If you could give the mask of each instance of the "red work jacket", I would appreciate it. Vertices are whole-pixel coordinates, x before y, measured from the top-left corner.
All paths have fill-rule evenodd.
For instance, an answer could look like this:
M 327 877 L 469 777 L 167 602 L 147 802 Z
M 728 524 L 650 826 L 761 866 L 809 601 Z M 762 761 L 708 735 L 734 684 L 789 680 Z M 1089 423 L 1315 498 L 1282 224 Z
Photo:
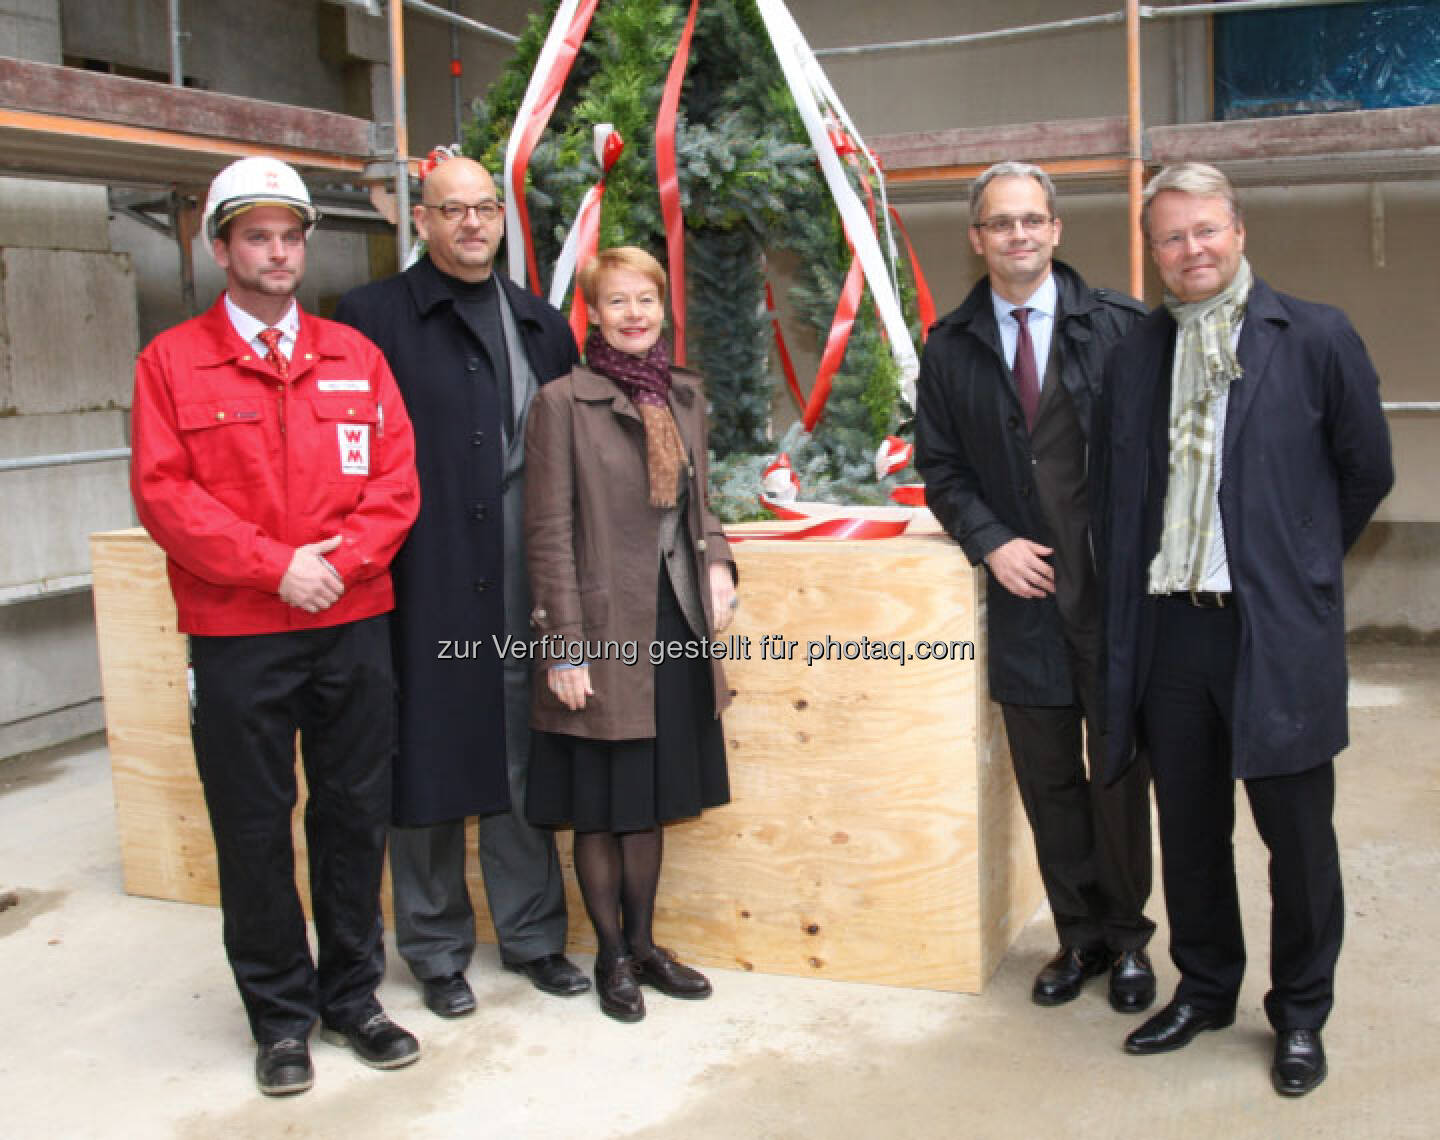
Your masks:
M 131 487 L 140 520 L 165 554 L 181 632 L 200 635 L 248 635 L 326 627 L 374 616 L 394 608 L 389 565 L 417 515 L 419 499 L 411 424 L 390 371 L 377 347 L 349 327 L 302 313 L 287 379 L 241 338 L 229 320 L 222 296 L 207 313 L 158 335 L 138 357 L 133 407 Z M 339 534 L 344 541 L 326 557 L 344 581 L 345 592 L 333 606 L 315 615 L 281 601 L 277 591 L 297 547 Z

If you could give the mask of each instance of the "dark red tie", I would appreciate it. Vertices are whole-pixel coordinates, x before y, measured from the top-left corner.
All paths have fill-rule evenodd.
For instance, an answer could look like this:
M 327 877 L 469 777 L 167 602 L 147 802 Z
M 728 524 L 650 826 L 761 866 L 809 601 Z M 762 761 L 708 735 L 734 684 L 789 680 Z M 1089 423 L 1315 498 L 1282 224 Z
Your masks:
M 1028 327 L 1028 316 L 1031 311 L 1027 306 L 1012 309 L 1011 313 L 1018 325 L 1017 346 L 1012 370 L 1016 381 L 1018 392 L 1028 429 L 1033 428 L 1039 402 L 1039 386 L 1033 342 Z
M 274 366 L 281 379 L 288 377 L 288 360 L 280 350 L 280 345 L 282 334 L 280 330 L 275 328 L 266 328 L 257 334 L 259 339 L 266 345 L 267 349 L 266 359 Z

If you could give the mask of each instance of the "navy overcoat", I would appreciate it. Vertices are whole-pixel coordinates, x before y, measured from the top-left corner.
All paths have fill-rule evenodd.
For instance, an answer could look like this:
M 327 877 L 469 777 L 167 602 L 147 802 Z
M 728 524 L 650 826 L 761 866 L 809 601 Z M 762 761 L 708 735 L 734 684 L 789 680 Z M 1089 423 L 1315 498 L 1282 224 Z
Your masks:
M 1232 588 L 1241 626 L 1235 680 L 1232 763 L 1236 779 L 1295 774 L 1329 761 L 1349 742 L 1342 560 L 1394 482 L 1389 436 L 1380 402 L 1377 376 L 1361 339 L 1340 310 L 1280 294 L 1256 279 L 1236 350 L 1243 372 L 1228 396 L 1219 497 Z M 1135 715 L 1146 686 L 1155 630 L 1155 603 L 1146 596 L 1147 568 L 1157 549 L 1168 476 L 1168 423 L 1176 323 L 1164 307 L 1152 311 L 1117 347 L 1107 368 L 1106 407 L 1100 419 L 1108 436 L 1109 472 L 1101 567 L 1107 623 L 1106 772 L 1114 780 L 1145 743 Z

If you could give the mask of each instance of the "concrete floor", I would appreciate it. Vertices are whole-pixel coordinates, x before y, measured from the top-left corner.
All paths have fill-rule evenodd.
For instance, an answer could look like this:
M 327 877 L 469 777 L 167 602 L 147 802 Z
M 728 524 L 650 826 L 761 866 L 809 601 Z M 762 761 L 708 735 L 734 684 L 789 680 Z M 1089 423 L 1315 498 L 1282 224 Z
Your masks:
M 1332 1076 L 1316 1093 L 1300 1101 L 1281 1100 L 1269 1086 L 1270 1033 L 1262 1012 L 1267 917 L 1263 853 L 1243 810 L 1238 837 L 1253 963 L 1235 1027 L 1167 1057 L 1130 1058 L 1121 1051 L 1122 1036 L 1139 1022 L 1111 1012 L 1098 982 L 1071 1006 L 1046 1011 L 1027 1000 L 1031 977 L 1053 948 L 1048 915 L 1037 914 L 980 998 L 714 970 L 715 998 L 690 1005 L 650 995 L 648 1020 L 632 1027 L 603 1018 L 591 998 L 546 998 L 499 966 L 487 947 L 469 971 L 481 1009 L 463 1022 L 441 1022 L 426 1011 L 402 964 L 392 960 L 382 997 L 391 1013 L 423 1038 L 422 1062 L 395 1074 L 368 1070 L 344 1052 L 315 1041 L 316 1088 L 297 1099 L 267 1100 L 252 1085 L 253 1051 L 221 949 L 217 910 L 127 897 L 122 891 L 106 752 L 96 740 L 0 764 L 0 889 L 17 900 L 0 914 L 4 1031 L 0 1038 L 0 1135 L 13 1140 L 64 1137 L 552 1137 L 758 1140 L 902 1137 L 1432 1137 L 1440 1134 L 1440 966 L 1432 956 L 1440 942 L 1440 649 L 1367 645 L 1353 653 L 1352 746 L 1341 762 L 1338 825 L 1344 855 L 1349 916 L 1336 1010 L 1326 1034 Z M 1163 1000 L 1175 983 L 1161 927 L 1155 946 Z

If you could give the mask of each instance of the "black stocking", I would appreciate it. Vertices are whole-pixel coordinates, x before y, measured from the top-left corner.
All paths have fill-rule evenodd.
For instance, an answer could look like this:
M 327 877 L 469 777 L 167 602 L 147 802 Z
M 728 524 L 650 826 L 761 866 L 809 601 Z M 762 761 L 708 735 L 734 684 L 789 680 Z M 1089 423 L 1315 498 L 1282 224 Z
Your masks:
M 652 925 L 663 851 L 663 829 L 658 825 L 647 831 L 625 833 L 618 836 L 623 870 L 620 902 L 623 915 L 625 936 L 631 953 L 639 957 L 647 957 L 654 949 Z
M 622 873 L 620 837 L 610 832 L 576 832 L 574 839 L 574 859 L 576 874 L 586 909 L 598 940 L 598 957 L 602 960 L 611 960 L 624 954 L 626 949 L 621 927 L 621 879 Z

